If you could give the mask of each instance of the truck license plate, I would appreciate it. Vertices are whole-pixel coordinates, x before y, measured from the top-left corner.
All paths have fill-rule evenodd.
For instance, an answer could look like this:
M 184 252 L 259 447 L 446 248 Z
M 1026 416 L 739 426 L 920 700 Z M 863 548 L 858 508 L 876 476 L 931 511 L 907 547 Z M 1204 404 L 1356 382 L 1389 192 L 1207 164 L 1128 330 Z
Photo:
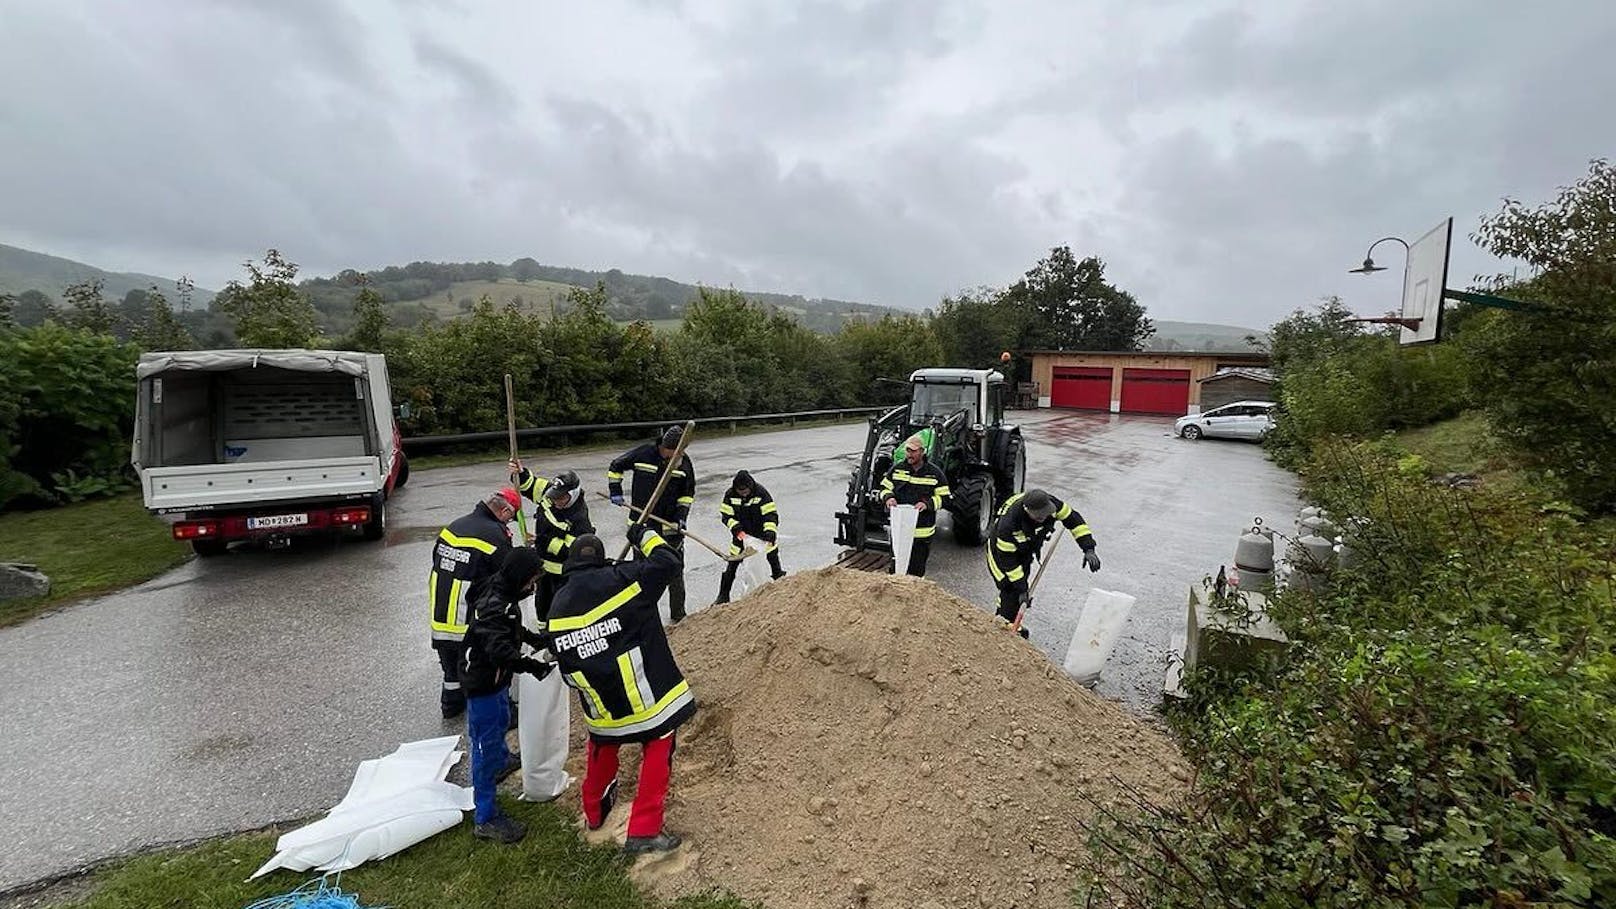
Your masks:
M 307 525 L 309 520 L 307 513 L 299 513 L 247 518 L 248 530 L 268 529 Z

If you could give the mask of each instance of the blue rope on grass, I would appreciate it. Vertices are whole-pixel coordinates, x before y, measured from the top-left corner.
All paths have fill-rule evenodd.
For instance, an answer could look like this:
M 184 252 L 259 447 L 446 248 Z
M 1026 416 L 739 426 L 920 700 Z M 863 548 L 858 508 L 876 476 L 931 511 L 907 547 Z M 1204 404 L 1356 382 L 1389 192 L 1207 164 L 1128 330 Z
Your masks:
M 250 905 L 245 909 L 368 909 L 358 902 L 356 895 L 343 892 L 337 885 L 340 881 L 340 874 L 335 881 L 328 886 L 326 876 L 312 880 L 287 893 L 262 899 Z M 386 909 L 386 907 L 367 907 L 371 909 Z

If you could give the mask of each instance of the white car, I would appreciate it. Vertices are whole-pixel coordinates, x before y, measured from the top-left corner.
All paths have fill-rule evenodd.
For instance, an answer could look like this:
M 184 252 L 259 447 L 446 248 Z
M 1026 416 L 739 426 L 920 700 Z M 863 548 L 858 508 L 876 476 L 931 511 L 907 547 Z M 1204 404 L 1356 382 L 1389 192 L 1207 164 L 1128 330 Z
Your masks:
M 1174 434 L 1186 439 L 1195 440 L 1205 437 L 1245 439 L 1256 441 L 1261 440 L 1275 425 L 1273 410 L 1277 406 L 1274 402 L 1256 401 L 1240 401 L 1218 407 L 1202 413 L 1179 418 L 1174 425 Z

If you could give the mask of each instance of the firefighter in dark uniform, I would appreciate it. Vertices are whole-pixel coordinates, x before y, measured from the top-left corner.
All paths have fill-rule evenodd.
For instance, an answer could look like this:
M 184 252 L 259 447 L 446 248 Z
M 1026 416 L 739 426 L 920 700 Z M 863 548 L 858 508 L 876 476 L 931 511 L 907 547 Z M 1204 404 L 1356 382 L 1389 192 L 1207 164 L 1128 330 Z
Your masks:
M 548 617 L 552 651 L 567 684 L 577 691 L 588 734 L 585 777 L 580 790 L 587 827 L 599 830 L 612 808 L 616 791 L 619 748 L 626 743 L 639 743 L 643 748 L 638 787 L 629 818 L 625 851 L 631 853 L 668 851 L 679 846 L 680 838 L 662 829 L 677 728 L 696 713 L 696 701 L 673 656 L 656 608 L 663 588 L 683 572 L 682 555 L 655 531 L 633 523 L 627 533 L 640 558 L 631 562 L 609 563 L 600 538 L 588 534 L 576 540 L 565 568 L 565 582 L 559 589 Z
M 730 531 L 732 538 L 729 554 L 732 560 L 726 564 L 715 605 L 729 602 L 733 585 L 740 563 L 737 557 L 747 552 L 744 545 L 749 536 L 759 537 L 766 544 L 765 551 L 773 579 L 778 579 L 787 574 L 781 566 L 778 550 L 778 507 L 765 487 L 755 482 L 749 472 L 742 470 L 737 472 L 720 505 L 720 518 Z
M 542 554 L 544 574 L 539 583 L 535 596 L 535 611 L 541 624 L 562 577 L 562 570 L 571 546 L 577 536 L 595 533 L 588 506 L 582 494 L 581 481 L 574 471 L 566 469 L 547 481 L 532 473 L 517 460 L 511 460 L 510 467 L 522 494 L 538 505 L 531 531 L 531 545 Z
M 679 465 L 669 465 L 682 437 L 682 427 L 667 428 L 657 443 L 646 443 L 623 454 L 610 463 L 607 476 L 611 501 L 617 506 L 630 505 L 629 524 L 645 521 L 639 510 L 646 506 L 664 470 L 671 470 L 671 476 L 652 514 L 676 526 L 678 530 L 664 529 L 660 531 L 667 544 L 682 555 L 684 543 L 683 533 L 694 498 L 696 483 L 695 473 L 689 455 L 682 456 Z M 680 573 L 667 583 L 670 623 L 677 623 L 686 617 L 686 593 L 682 567 Z M 623 486 L 625 472 L 632 472 L 629 495 L 625 501 Z M 636 549 L 635 559 L 643 558 Z
M 459 678 L 459 667 L 463 660 L 463 643 L 470 616 L 470 607 L 482 593 L 484 587 L 498 570 L 511 546 L 509 523 L 515 516 L 521 498 L 514 489 L 506 488 L 479 502 L 472 512 L 454 521 L 441 531 L 434 546 L 428 584 L 431 639 L 442 669 L 441 709 L 444 719 L 458 716 L 465 710 L 465 697 Z
M 904 459 L 895 463 L 881 483 L 880 490 L 889 511 L 897 505 L 917 506 L 919 510 L 911 554 L 906 573 L 920 578 L 925 575 L 931 540 L 935 533 L 937 513 L 945 506 L 950 494 L 947 478 L 943 471 L 927 459 L 924 439 L 918 434 L 907 439 L 904 446 Z
M 1056 497 L 1040 489 L 1032 489 L 1012 496 L 1001 506 L 986 548 L 989 570 L 999 589 L 998 617 L 1008 622 L 1014 620 L 1028 596 L 1029 574 L 1034 556 L 1040 553 L 1058 522 L 1065 526 L 1082 549 L 1084 565 L 1096 573 L 1101 566 L 1093 536 L 1081 514 Z M 1020 633 L 1026 638 L 1028 632 L 1023 628 Z

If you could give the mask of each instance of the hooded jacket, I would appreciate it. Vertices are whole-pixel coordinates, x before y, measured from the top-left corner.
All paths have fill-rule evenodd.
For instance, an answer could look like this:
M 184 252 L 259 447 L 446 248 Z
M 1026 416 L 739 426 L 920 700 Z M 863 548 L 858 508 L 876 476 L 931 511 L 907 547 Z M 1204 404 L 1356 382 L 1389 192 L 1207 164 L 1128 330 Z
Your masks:
M 465 639 L 465 654 L 461 668 L 461 683 L 468 697 L 491 694 L 508 686 L 516 672 L 527 672 L 542 678 L 554 667 L 550 664 L 522 654 L 524 643 L 540 649 L 546 644 L 540 635 L 524 626 L 519 603 L 527 594 L 527 584 L 542 571 L 540 555 L 531 548 L 519 547 L 509 553 L 499 571 L 486 586 L 475 603 Z

